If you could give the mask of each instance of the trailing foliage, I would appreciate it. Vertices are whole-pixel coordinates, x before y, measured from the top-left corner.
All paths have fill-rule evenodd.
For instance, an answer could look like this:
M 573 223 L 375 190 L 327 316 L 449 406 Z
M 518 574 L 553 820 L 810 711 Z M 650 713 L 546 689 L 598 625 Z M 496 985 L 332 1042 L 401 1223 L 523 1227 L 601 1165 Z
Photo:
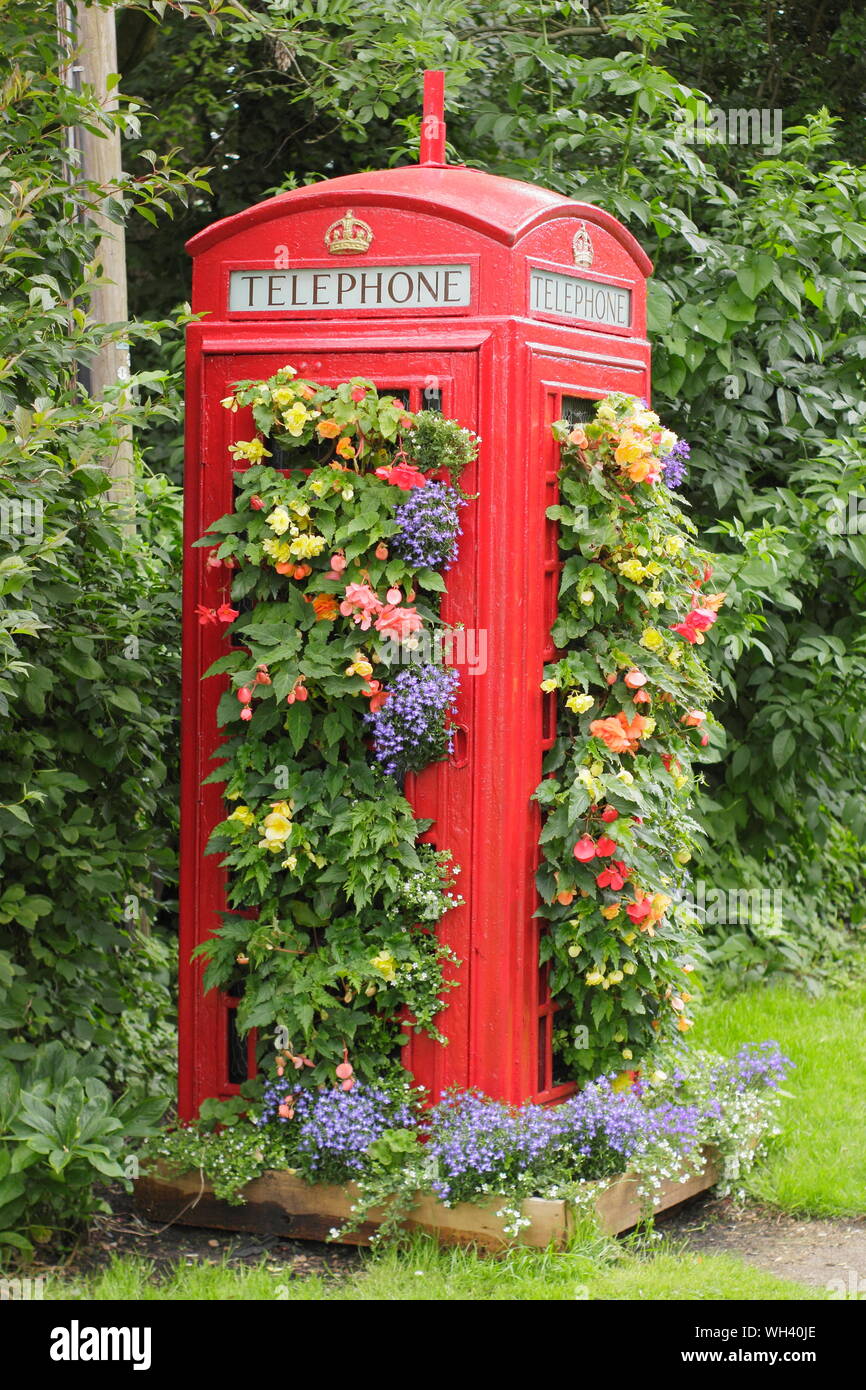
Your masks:
M 557 738 L 544 762 L 545 777 L 534 795 L 547 813 L 541 837 L 544 861 L 537 877 L 547 928 L 542 938 L 541 959 L 550 961 L 550 988 L 558 1009 L 553 1044 L 569 1076 L 591 1077 L 645 1053 L 659 1037 L 691 1028 L 685 974 L 694 966 L 693 916 L 672 910 L 687 880 L 687 865 L 701 833 L 694 816 L 694 762 L 712 737 L 722 737 L 706 707 L 715 690 L 699 651 L 726 595 L 704 592 L 712 574 L 708 555 L 693 543 L 694 530 L 663 478 L 682 447 L 655 415 L 628 396 L 611 396 L 599 403 L 592 423 L 571 428 L 562 420 L 553 428 L 563 447 L 559 503 L 547 511 L 559 525 L 559 543 L 564 559 L 553 642 L 561 654 L 545 671 L 544 691 L 562 691 Z
M 452 553 L 460 494 L 453 484 L 431 481 L 412 461 L 415 429 L 425 437 L 424 469 L 444 471 L 475 452 L 472 434 L 444 419 L 431 428 L 362 378 L 330 388 L 297 377 L 288 365 L 266 382 L 240 382 L 222 405 L 233 411 L 249 406 L 261 437 L 237 442 L 231 453 L 250 466 L 237 474 L 236 508 L 209 528 L 210 564 L 230 569 L 232 603 L 199 611 L 202 623 L 227 622 L 238 645 L 206 673 L 232 676 L 217 709 L 228 739 L 217 747 L 219 765 L 208 780 L 223 784 L 231 810 L 214 832 L 210 846 L 229 870 L 229 914 L 214 938 L 199 949 L 208 959 L 206 986 L 244 984 L 237 1013 L 239 1028 L 282 1033 L 292 1053 L 313 1063 L 310 1081 L 325 1081 L 351 1050 L 358 1074 L 374 1079 L 388 1071 L 407 1038 L 405 1010 L 418 1028 L 438 1036 L 434 1020 L 449 985 L 442 968 L 454 955 L 438 942 L 433 927 L 454 901 L 448 856 L 416 841 L 431 822 L 417 820 L 399 785 L 404 772 L 446 755 L 449 744 L 447 721 L 457 673 L 429 662 L 422 647 L 439 625 L 438 600 L 446 585 L 436 568 L 418 564 L 412 542 L 421 515 L 408 499 L 436 490 L 437 507 L 450 506 L 448 554 Z

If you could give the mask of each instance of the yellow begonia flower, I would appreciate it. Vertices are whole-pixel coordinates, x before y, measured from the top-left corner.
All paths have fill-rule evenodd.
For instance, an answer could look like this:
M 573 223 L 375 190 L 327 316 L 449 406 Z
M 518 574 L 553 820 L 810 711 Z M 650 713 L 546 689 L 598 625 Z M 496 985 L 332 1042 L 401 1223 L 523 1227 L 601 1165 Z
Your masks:
M 293 810 L 294 804 L 284 800 L 271 804 L 272 813 L 285 817 L 290 820 Z
M 265 449 L 263 441 L 259 439 L 248 441 L 240 441 L 230 446 L 230 452 L 236 460 L 243 459 L 253 463 L 259 463 L 265 457 L 272 457 L 271 453 Z
M 292 823 L 289 818 L 276 812 L 271 812 L 264 820 L 264 843 L 270 848 L 274 846 L 280 847 L 285 843 L 292 831 Z
M 291 871 L 294 871 L 297 866 L 297 857 L 293 854 L 283 861 L 280 867 L 287 868 Z
M 599 761 L 595 761 L 590 764 L 589 771 L 595 777 L 601 776 L 604 770 L 603 764 Z
M 222 407 L 236 413 L 238 410 L 238 402 L 232 394 L 221 400 L 220 403 Z
M 382 974 L 387 981 L 392 982 L 396 979 L 396 960 L 390 952 L 382 950 L 378 955 L 371 959 L 370 964 L 378 971 Z
M 289 504 L 290 510 L 300 517 L 308 517 L 310 511 L 309 504 L 304 501 L 298 499 L 294 499 Z
M 366 679 L 372 675 L 373 667 L 367 658 L 360 652 L 355 652 L 353 662 L 344 670 L 347 676 L 357 675 Z
M 255 824 L 255 816 L 248 806 L 242 805 L 236 808 L 228 818 L 231 821 L 235 821 L 239 822 L 248 828 Z
M 668 556 L 675 557 L 681 553 L 684 547 L 685 542 L 681 536 L 673 535 L 666 538 L 664 542 L 664 550 Z
M 579 595 L 581 604 L 588 605 L 593 604 L 595 596 L 593 590 L 583 590 Z
M 294 437 L 299 437 L 302 433 L 306 422 L 318 415 L 319 411 L 310 411 L 301 402 L 297 402 L 288 411 L 284 412 L 282 418 L 288 433 Z
M 288 529 L 291 524 L 291 520 L 288 510 L 283 506 L 277 506 L 266 518 L 266 522 L 277 535 L 283 535 Z
M 292 553 L 289 542 L 278 540 L 273 538 L 269 538 L 262 541 L 262 548 L 265 554 L 269 556 L 275 563 L 286 563 L 290 560 Z
M 665 600 L 663 592 L 659 590 L 655 589 L 650 591 L 645 595 L 648 603 L 657 608 L 663 604 Z
M 649 737 L 654 733 L 656 726 L 656 719 L 647 716 L 644 721 L 642 734 L 641 737 Z
M 621 574 L 626 578 L 636 583 L 642 582 L 647 576 L 648 571 L 638 560 L 634 558 L 621 563 L 618 567 Z
M 280 408 L 290 405 L 294 398 L 295 394 L 292 388 L 287 386 L 283 386 L 276 389 L 272 392 L 272 401 Z
M 620 906 L 616 903 L 609 904 L 601 908 L 601 915 L 608 920 L 612 920 L 620 913 Z
M 664 639 L 662 633 L 655 629 L 650 627 L 645 629 L 640 639 L 640 644 L 650 651 L 658 651 L 664 646 Z
M 678 666 L 681 662 L 684 648 L 680 647 L 675 647 L 668 653 L 667 660 L 673 666 Z M 702 638 L 702 634 L 697 634 L 697 636 Z
M 625 769 L 621 769 L 616 775 L 616 779 L 621 781 L 626 785 L 632 785 L 634 781 L 633 775 Z
M 601 972 L 597 970 L 593 970 L 585 975 L 585 983 L 592 986 L 602 983 L 604 977 Z
M 646 565 L 646 570 L 649 575 L 653 577 L 656 577 L 663 573 L 663 567 L 656 561 L 651 561 Z
M 578 770 L 577 777 L 578 783 L 584 787 L 592 801 L 596 801 L 602 795 L 603 789 L 601 785 L 596 779 L 588 768 L 583 767 Z
M 300 535 L 291 542 L 290 549 L 290 554 L 295 557 L 305 559 L 317 556 L 325 549 L 326 543 L 325 538 L 319 535 Z
M 316 496 L 321 498 L 330 487 L 330 480 L 314 479 L 308 483 L 310 491 Z
M 573 692 L 565 701 L 566 708 L 575 713 L 580 714 L 584 713 L 592 707 L 595 703 L 594 698 L 587 694 Z
M 632 961 L 628 961 L 623 964 L 623 972 L 628 975 L 634 974 L 636 970 L 636 963 Z
M 554 679 L 549 678 L 542 681 L 540 685 L 541 690 L 546 693 L 550 693 L 558 688 L 558 682 Z

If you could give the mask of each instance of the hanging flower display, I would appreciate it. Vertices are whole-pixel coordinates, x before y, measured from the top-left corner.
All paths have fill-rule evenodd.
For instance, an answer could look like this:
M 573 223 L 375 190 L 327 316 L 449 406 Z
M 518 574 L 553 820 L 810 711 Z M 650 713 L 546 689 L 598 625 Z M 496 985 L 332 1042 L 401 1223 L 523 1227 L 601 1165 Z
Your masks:
M 552 512 L 559 525 L 563 564 L 558 616 L 552 634 L 559 658 L 544 669 L 542 688 L 561 693 L 558 737 L 545 762 L 545 779 L 535 793 L 545 812 L 539 884 L 547 926 L 541 942 L 558 1011 L 553 1044 L 568 1075 L 589 1078 L 649 1051 L 661 1039 L 691 1028 L 683 985 L 697 947 L 693 921 L 676 905 L 699 830 L 689 810 L 697 779 L 691 765 L 722 735 L 708 707 L 715 693 L 699 650 L 716 621 L 725 594 L 704 592 L 712 577 L 710 558 L 694 544 L 694 528 L 670 491 L 682 481 L 688 449 L 642 402 L 615 394 L 598 403 L 594 421 L 573 427 L 562 420 L 552 427 L 561 446 L 560 501 Z
M 449 856 L 418 840 L 430 822 L 418 820 L 402 792 L 402 776 L 450 752 L 449 722 L 459 684 L 455 670 L 417 659 L 418 636 L 437 627 L 443 583 L 438 571 L 453 559 L 463 496 L 456 481 L 477 450 L 476 436 L 441 416 L 414 415 L 395 397 L 380 396 L 372 382 L 356 379 L 331 388 L 301 379 L 287 366 L 266 381 L 240 382 L 223 404 L 241 423 L 249 410 L 256 437 L 231 444 L 237 463 L 235 509 L 217 520 L 200 543 L 210 548 L 212 563 L 228 568 L 230 591 L 220 609 L 198 608 L 201 623 L 225 625 L 231 647 L 207 673 L 230 677 L 217 714 L 226 734 L 212 780 L 224 784 L 227 814 L 210 839 L 228 873 L 228 914 L 202 952 L 207 958 L 206 986 L 243 986 L 236 1013 L 241 1031 L 255 1027 L 264 1038 L 280 1029 L 312 1085 L 379 1078 L 397 1065 L 408 1025 L 439 1037 L 434 1020 L 451 985 L 443 970 L 455 958 L 430 928 L 457 902 Z

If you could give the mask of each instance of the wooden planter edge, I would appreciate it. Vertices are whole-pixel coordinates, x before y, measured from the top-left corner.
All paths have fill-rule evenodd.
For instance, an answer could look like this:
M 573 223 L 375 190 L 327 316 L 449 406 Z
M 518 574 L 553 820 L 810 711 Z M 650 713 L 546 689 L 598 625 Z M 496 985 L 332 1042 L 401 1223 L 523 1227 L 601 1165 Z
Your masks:
M 156 1222 L 322 1241 L 346 1222 L 358 1197 L 357 1187 L 308 1183 L 291 1172 L 272 1170 L 245 1186 L 245 1204 L 237 1206 L 216 1197 L 210 1185 L 196 1171 L 170 1177 L 163 1171 L 139 1177 L 135 1185 L 135 1206 L 141 1215 Z M 431 1234 L 443 1243 L 472 1244 L 494 1251 L 514 1243 L 535 1248 L 563 1247 L 574 1226 L 573 1208 L 565 1201 L 530 1197 L 522 1203 L 523 1214 L 529 1221 L 516 1238 L 505 1235 L 505 1217 L 497 1215 L 507 1199 L 493 1197 L 482 1203 L 461 1203 L 449 1208 L 431 1195 L 421 1193 L 404 1223 L 407 1228 Z M 598 1181 L 595 1208 L 601 1229 L 612 1236 L 634 1227 L 648 1211 L 639 1194 L 639 1176 L 630 1171 L 606 1183 Z M 722 1175 L 717 1151 L 705 1147 L 703 1171 L 680 1181 L 663 1180 L 651 1205 L 654 1215 L 712 1187 Z M 374 1207 L 358 1230 L 338 1239 L 341 1244 L 368 1245 L 386 1213 Z

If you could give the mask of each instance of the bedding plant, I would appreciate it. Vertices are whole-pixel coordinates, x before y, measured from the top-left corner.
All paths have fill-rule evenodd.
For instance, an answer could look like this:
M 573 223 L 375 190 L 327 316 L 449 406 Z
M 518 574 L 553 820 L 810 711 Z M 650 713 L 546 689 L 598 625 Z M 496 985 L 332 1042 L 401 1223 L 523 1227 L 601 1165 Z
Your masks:
M 294 1078 L 267 1088 L 262 1102 L 246 1102 L 247 1115 L 215 1110 L 200 1126 L 177 1131 L 150 1145 L 148 1158 L 170 1173 L 200 1169 L 221 1199 L 240 1205 L 245 1185 L 269 1169 L 290 1170 L 310 1182 L 356 1183 L 358 1194 L 351 1221 L 335 1237 L 357 1227 L 374 1206 L 389 1209 L 378 1237 L 393 1235 L 421 1192 L 431 1193 L 447 1206 L 499 1199 L 507 1233 L 515 1237 L 530 1222 L 521 1209 L 525 1197 L 565 1199 L 588 1211 L 597 1192 L 595 1185 L 628 1170 L 638 1175 L 638 1188 L 649 1212 L 659 1186 L 703 1171 L 706 1145 L 712 1145 L 720 1159 L 722 1192 L 734 1189 L 776 1130 L 775 1111 L 791 1064 L 774 1042 L 744 1046 L 730 1059 L 680 1046 L 657 1050 L 653 1064 L 624 1076 L 602 1076 L 560 1106 L 506 1105 L 471 1090 L 450 1093 L 425 1110 L 419 1088 L 411 1089 L 407 1077 L 373 1085 L 359 1081 L 349 1092 L 339 1087 L 309 1088 Z M 212 1126 L 219 1117 L 226 1126 L 220 1133 Z

